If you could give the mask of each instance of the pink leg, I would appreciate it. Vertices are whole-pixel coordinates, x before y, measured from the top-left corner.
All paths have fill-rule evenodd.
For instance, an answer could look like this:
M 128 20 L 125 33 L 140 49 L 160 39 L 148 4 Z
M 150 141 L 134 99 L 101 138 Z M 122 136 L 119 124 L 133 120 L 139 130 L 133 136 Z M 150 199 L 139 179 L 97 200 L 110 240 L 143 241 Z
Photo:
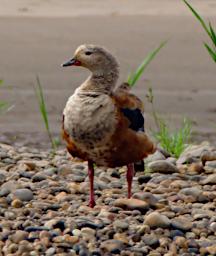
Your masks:
M 88 171 L 90 186 L 90 196 L 89 207 L 93 208 L 95 206 L 94 191 L 94 168 L 93 163 L 92 161 L 88 161 Z
M 128 198 L 131 198 L 132 193 L 131 192 L 132 186 L 132 182 L 134 174 L 134 164 L 132 163 L 133 164 L 128 164 L 127 167 L 127 176 L 126 174 L 128 185 Z

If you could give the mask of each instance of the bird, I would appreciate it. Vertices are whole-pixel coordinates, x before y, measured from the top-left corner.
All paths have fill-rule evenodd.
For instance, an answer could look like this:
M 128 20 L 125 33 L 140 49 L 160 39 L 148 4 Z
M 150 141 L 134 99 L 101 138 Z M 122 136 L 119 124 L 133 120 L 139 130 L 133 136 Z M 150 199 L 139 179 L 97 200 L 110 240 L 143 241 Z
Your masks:
M 73 157 L 77 157 L 88 162 L 88 173 L 90 185 L 90 192 L 89 207 L 93 208 L 96 205 L 94 193 L 94 171 L 95 165 L 112 168 L 127 166 L 127 171 L 126 175 L 128 186 L 128 198 L 132 197 L 132 182 L 134 174 L 134 163 L 140 161 L 149 155 L 155 152 L 155 145 L 143 130 L 144 124 L 144 118 L 142 114 L 143 103 L 134 95 L 126 89 L 126 85 L 116 89 L 116 86 L 119 75 L 119 64 L 116 58 L 105 48 L 97 45 L 89 44 L 83 44 L 76 49 L 72 58 L 62 64 L 62 67 L 68 67 L 73 66 L 84 67 L 90 71 L 90 76 L 79 86 L 69 98 L 63 111 L 62 130 L 62 136 L 66 143 L 67 150 Z

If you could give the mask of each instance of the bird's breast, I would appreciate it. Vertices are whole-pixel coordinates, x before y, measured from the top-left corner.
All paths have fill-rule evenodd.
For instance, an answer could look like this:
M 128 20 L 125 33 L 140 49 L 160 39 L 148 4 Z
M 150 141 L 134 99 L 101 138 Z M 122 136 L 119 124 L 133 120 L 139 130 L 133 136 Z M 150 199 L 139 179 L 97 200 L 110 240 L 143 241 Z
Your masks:
M 116 116 L 116 108 L 111 98 L 107 95 L 98 95 L 93 97 L 92 95 L 88 96 L 78 95 L 80 94 L 75 94 L 69 98 L 69 99 L 64 110 L 64 128 L 73 140 L 83 147 L 87 149 L 92 149 L 106 143 L 114 132 L 117 123 Z

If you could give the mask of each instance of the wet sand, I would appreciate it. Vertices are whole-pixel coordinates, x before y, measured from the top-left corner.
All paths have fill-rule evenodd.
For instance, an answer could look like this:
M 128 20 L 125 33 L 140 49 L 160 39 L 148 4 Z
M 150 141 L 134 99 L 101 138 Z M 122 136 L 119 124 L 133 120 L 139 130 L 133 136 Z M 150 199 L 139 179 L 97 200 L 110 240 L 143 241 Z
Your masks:
M 72 56 L 75 49 L 81 43 L 93 43 L 103 45 L 109 49 L 118 57 L 121 67 L 121 75 L 119 83 L 125 79 L 130 71 L 136 68 L 149 51 L 159 45 L 161 41 L 168 40 L 168 43 L 146 70 L 145 74 L 133 91 L 146 102 L 146 124 L 148 129 L 155 128 L 151 119 L 151 106 L 147 103 L 145 96 L 149 87 L 153 87 L 157 111 L 162 114 L 176 127 L 180 125 L 183 118 L 187 117 L 193 121 L 195 130 L 199 138 L 204 139 L 215 138 L 216 128 L 215 122 L 216 118 L 216 78 L 215 65 L 208 55 L 202 44 L 207 38 L 204 32 L 187 8 L 178 1 L 165 1 L 159 4 L 155 1 L 137 1 L 133 6 L 126 0 L 124 5 L 121 1 L 108 1 L 104 7 L 97 1 L 92 1 L 90 5 L 88 1 L 62 1 L 60 5 L 55 1 L 15 1 L 11 10 L 6 0 L 0 0 L 1 7 L 0 14 L 0 33 L 1 37 L 0 46 L 0 79 L 4 80 L 5 87 L 0 88 L 0 97 L 15 106 L 10 112 L 0 116 L 0 125 L 1 139 L 5 139 L 4 135 L 14 135 L 21 134 L 35 141 L 41 142 L 44 135 L 44 128 L 39 111 L 34 91 L 35 77 L 38 73 L 45 92 L 51 127 L 55 134 L 59 134 L 61 123 L 61 113 L 67 99 L 74 90 L 88 75 L 88 71 L 78 68 L 70 68 L 64 69 L 60 67 L 61 63 Z M 202 14 L 216 25 L 216 17 L 212 15 L 216 12 L 216 5 L 214 1 L 192 1 Z

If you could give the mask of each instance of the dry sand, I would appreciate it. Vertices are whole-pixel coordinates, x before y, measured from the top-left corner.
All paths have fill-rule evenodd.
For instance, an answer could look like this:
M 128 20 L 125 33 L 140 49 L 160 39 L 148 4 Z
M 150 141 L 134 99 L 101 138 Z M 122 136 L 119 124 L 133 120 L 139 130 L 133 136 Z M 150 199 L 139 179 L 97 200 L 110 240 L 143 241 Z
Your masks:
M 84 43 L 93 43 L 103 45 L 110 49 L 119 59 L 121 66 L 121 78 L 119 82 L 126 78 L 130 70 L 132 70 L 139 64 L 149 51 L 158 46 L 161 41 L 168 39 L 168 43 L 148 68 L 144 76 L 134 89 L 135 93 L 145 100 L 145 96 L 149 87 L 152 86 L 154 90 L 156 106 L 159 112 L 165 115 L 177 127 L 186 115 L 194 122 L 194 130 L 198 132 L 200 137 L 208 139 L 209 134 L 215 138 L 216 128 L 215 122 L 216 118 L 216 67 L 201 43 L 208 39 L 203 30 L 182 2 L 176 0 L 150 1 L 144 0 L 128 1 L 113 0 L 107 1 L 86 1 L 16 0 L 0 0 L 0 79 L 4 79 L 5 87 L 0 89 L 0 98 L 8 101 L 16 106 L 9 112 L 0 116 L 0 131 L 3 136 L 5 133 L 33 135 L 33 140 L 40 141 L 44 130 L 33 88 L 35 81 L 35 75 L 39 74 L 42 83 L 45 90 L 52 130 L 56 133 L 60 132 L 61 113 L 67 99 L 74 90 L 87 76 L 88 72 L 79 68 L 61 69 L 60 64 L 66 59 L 72 57 L 73 52 L 78 45 Z M 197 10 L 216 25 L 216 0 L 197 1 L 191 1 Z M 146 103 L 146 121 L 148 129 L 154 127 L 150 115 L 150 105 Z

